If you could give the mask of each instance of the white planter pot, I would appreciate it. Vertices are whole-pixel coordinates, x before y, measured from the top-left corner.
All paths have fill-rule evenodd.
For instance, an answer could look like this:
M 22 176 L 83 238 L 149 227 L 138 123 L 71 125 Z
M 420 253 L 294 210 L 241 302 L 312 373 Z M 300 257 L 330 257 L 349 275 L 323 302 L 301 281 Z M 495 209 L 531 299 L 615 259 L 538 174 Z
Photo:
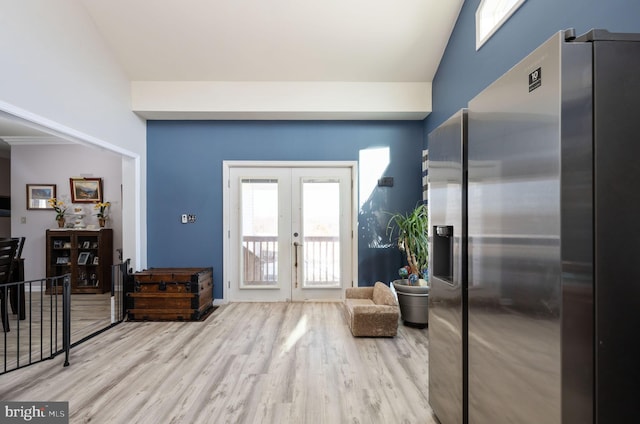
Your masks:
M 393 283 L 397 296 L 402 319 L 405 324 L 425 328 L 428 324 L 428 308 L 429 286 L 417 286 L 409 285 L 407 280 L 395 280 Z

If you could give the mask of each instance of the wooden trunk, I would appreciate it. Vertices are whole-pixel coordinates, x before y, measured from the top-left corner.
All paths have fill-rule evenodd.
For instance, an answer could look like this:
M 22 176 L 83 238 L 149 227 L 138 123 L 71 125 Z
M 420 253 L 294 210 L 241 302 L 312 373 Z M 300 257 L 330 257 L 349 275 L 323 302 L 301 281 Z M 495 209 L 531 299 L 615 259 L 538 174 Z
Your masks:
M 176 320 L 195 321 L 199 320 L 212 308 L 213 296 L 213 268 L 154 268 L 134 273 L 133 287 L 127 292 L 127 312 L 130 320 L 170 321 Z

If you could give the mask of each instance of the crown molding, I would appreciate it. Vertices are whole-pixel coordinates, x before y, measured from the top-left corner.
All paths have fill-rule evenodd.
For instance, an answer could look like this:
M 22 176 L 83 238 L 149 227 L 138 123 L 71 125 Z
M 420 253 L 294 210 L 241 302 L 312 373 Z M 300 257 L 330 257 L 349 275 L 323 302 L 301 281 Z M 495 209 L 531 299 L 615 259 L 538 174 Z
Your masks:
M 60 145 L 75 144 L 73 142 L 56 137 L 52 136 L 4 136 L 0 137 L 0 141 L 1 140 L 12 146 L 19 145 Z

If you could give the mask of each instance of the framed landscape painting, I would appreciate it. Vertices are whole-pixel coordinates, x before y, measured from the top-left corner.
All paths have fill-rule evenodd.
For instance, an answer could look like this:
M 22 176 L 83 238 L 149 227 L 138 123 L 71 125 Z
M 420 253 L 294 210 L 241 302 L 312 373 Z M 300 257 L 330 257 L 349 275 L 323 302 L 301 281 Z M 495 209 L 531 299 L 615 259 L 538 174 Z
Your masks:
M 26 184 L 27 196 L 27 210 L 44 210 L 53 209 L 49 203 L 49 199 L 56 198 L 56 184 Z
M 70 178 L 70 186 L 72 203 L 94 203 L 103 201 L 102 186 L 102 178 Z

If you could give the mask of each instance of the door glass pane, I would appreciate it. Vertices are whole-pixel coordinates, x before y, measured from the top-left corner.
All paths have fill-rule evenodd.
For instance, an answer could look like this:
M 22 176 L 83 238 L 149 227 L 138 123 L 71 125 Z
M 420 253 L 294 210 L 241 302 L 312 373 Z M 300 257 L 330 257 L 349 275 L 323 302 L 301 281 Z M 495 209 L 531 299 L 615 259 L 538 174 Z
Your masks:
M 302 279 L 304 287 L 310 288 L 325 287 L 340 287 L 341 266 L 340 261 L 340 190 L 339 180 L 322 180 L 304 179 L 302 189 L 303 209 L 302 213 L 303 227 L 304 266 Z
M 271 179 L 241 179 L 241 225 L 242 229 L 241 282 L 240 287 L 277 287 L 278 274 L 278 181 Z

